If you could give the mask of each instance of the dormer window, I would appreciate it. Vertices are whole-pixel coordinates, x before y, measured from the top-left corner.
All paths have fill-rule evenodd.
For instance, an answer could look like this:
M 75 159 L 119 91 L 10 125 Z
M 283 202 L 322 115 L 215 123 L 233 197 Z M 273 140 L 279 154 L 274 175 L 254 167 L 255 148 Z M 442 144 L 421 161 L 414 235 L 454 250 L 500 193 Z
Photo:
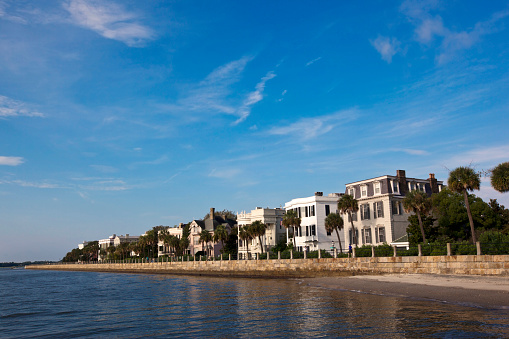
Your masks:
M 353 197 L 355 197 L 355 193 L 354 188 L 348 188 L 347 190 L 347 194 Z
M 399 186 L 398 181 L 394 180 L 393 181 L 393 193 L 399 193 Z
M 381 194 L 381 183 L 379 182 L 375 182 L 374 185 L 374 194 L 377 195 Z
M 362 185 L 361 188 L 361 197 L 367 197 L 367 185 Z

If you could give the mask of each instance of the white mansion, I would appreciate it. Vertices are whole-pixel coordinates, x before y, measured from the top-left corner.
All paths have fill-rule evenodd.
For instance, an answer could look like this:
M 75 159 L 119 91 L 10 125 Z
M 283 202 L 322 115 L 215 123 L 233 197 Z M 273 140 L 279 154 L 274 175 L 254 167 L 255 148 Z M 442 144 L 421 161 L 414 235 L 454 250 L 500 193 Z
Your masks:
M 408 219 L 410 214 L 405 212 L 402 205 L 402 200 L 409 191 L 419 190 L 429 195 L 440 192 L 444 183 L 436 180 L 434 174 L 430 174 L 428 179 L 407 178 L 404 170 L 398 170 L 396 176 L 387 175 L 346 184 L 346 194 L 353 196 L 358 202 L 359 211 L 352 216 L 356 236 L 357 244 L 354 244 L 353 232 L 348 215 L 343 215 L 345 239 L 352 245 L 378 244 L 390 243 L 406 234 L 406 230 L 409 224 Z

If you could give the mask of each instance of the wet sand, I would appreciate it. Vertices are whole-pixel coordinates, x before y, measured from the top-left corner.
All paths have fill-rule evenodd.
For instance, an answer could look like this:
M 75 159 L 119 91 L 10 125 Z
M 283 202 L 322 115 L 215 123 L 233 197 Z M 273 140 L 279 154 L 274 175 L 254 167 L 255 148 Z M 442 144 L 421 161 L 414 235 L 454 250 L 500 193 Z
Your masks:
M 325 277 L 304 279 L 303 283 L 313 286 L 354 292 L 398 297 L 402 297 L 457 304 L 467 306 L 500 309 L 509 309 L 509 277 L 491 276 L 434 275 L 426 274 L 402 274 L 398 275 L 362 275 L 347 277 Z

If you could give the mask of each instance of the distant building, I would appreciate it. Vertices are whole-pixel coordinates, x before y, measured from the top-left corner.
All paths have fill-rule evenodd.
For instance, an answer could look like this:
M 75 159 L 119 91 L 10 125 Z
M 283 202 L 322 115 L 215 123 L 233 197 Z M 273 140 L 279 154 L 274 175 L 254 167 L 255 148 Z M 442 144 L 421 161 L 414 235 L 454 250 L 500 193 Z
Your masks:
M 99 242 L 99 247 L 98 260 L 101 261 L 106 259 L 107 257 L 107 252 L 106 252 L 109 247 L 114 245 L 114 239 L 116 238 L 116 234 L 113 234 L 113 235 L 106 239 L 100 239 Z
M 82 250 L 85 246 L 91 242 L 89 241 L 83 241 L 83 243 L 78 244 L 78 249 Z
M 339 249 L 338 239 L 336 234 L 328 233 L 325 228 L 325 218 L 331 213 L 337 213 L 337 203 L 339 199 L 343 194 L 341 193 L 333 193 L 323 196 L 323 192 L 316 192 L 314 196 L 303 198 L 293 199 L 285 204 L 285 211 L 294 210 L 301 219 L 301 225 L 296 230 L 295 234 L 296 250 L 303 251 L 325 250 L 330 251 L 332 247 Z M 341 246 L 345 251 L 345 238 L 341 236 Z M 289 238 L 288 243 L 292 240 Z M 289 232 L 293 232 L 290 228 Z
M 350 219 L 347 214 L 343 215 L 344 223 L 344 235 L 349 244 L 360 246 L 366 244 L 370 245 L 389 244 L 404 236 L 409 223 L 407 218 L 411 215 L 403 210 L 402 201 L 408 192 L 418 190 L 426 193 L 430 196 L 441 191 L 443 187 L 443 182 L 436 179 L 434 174 L 430 174 L 428 179 L 407 178 L 404 170 L 398 170 L 396 176 L 387 175 L 346 184 L 346 193 L 358 200 L 359 211 L 352 215 L 354 230 L 352 230 Z M 353 236 L 355 230 L 355 240 Z
M 211 207 L 208 219 L 202 220 L 193 220 L 190 224 L 190 242 L 189 249 L 191 255 L 194 255 L 201 251 L 205 252 L 208 256 L 217 256 L 221 254 L 222 244 L 220 243 L 209 242 L 208 244 L 203 244 L 199 241 L 202 230 L 206 230 L 213 236 L 216 229 L 219 225 L 223 225 L 229 233 L 233 227 L 236 226 L 237 222 L 226 215 L 215 215 L 215 209 Z
M 170 235 L 175 237 L 179 239 L 182 239 L 184 225 L 185 224 L 181 223 L 176 227 L 170 227 L 168 226 L 164 228 Z M 172 249 L 169 245 L 163 243 L 165 242 L 159 239 L 158 242 L 158 256 L 170 255 L 173 254 Z M 186 249 L 184 252 L 187 253 Z M 158 234 L 160 234 L 160 230 Z
M 282 218 L 284 214 L 284 210 L 280 208 L 271 209 L 267 208 L 258 207 L 249 213 L 244 212 L 237 215 L 237 222 L 239 227 L 250 224 L 256 220 L 260 221 L 268 226 L 264 236 L 262 238 L 262 244 L 259 243 L 258 237 L 250 241 L 249 245 L 240 239 L 238 241 L 238 252 L 239 258 L 244 258 L 248 255 L 252 255 L 256 253 L 262 253 L 262 245 L 263 247 L 263 253 L 266 253 L 268 249 L 272 248 L 280 241 L 286 239 L 286 230 L 282 225 Z M 248 246 L 249 248 L 249 254 L 248 253 Z
M 128 234 L 124 235 L 116 236 L 114 234 L 114 238 L 113 245 L 116 246 L 117 246 L 123 243 L 131 243 L 136 242 L 139 240 L 140 236 L 131 236 Z

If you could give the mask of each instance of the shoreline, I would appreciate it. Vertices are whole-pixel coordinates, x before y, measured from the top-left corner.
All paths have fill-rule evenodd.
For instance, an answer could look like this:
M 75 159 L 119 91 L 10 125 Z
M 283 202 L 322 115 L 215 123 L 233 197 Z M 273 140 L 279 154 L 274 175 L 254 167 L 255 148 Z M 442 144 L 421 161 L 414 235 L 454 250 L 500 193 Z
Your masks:
M 313 287 L 344 291 L 354 293 L 361 293 L 402 298 L 410 298 L 427 301 L 456 304 L 461 306 L 486 308 L 488 309 L 509 310 L 509 281 L 506 277 L 484 276 L 449 275 L 417 274 L 389 274 L 387 275 L 356 275 L 348 277 L 321 277 L 300 279 L 301 282 Z

